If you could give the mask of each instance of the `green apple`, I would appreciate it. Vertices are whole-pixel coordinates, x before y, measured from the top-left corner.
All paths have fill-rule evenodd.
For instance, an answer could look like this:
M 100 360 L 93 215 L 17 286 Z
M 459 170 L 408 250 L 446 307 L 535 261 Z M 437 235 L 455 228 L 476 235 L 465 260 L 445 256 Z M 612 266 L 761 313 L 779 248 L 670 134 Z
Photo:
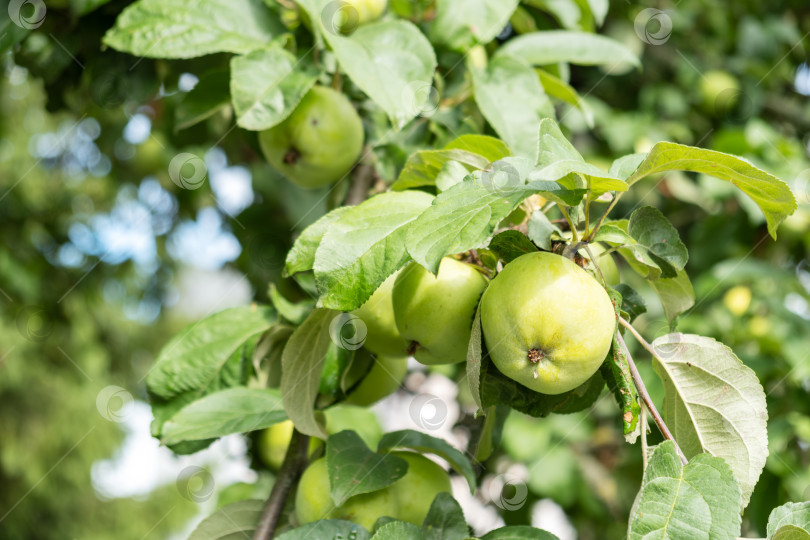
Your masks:
M 339 404 L 324 410 L 326 429 L 327 434 L 331 435 L 346 430 L 354 430 L 361 439 L 371 448 L 376 448 L 382 436 L 383 432 L 376 415 L 369 409 L 355 405 Z
M 481 294 L 487 286 L 488 281 L 474 266 L 446 257 L 441 262 L 437 277 L 418 264 L 412 263 L 403 270 L 395 282 L 392 295 L 396 324 L 402 337 L 409 342 L 409 351 L 420 362 L 427 365 L 457 363 L 465 360 L 475 311 Z
M 286 420 L 270 427 L 262 431 L 258 438 L 259 454 L 263 462 L 272 470 L 278 470 L 283 462 L 294 428 L 292 421 Z
M 604 254 L 606 250 L 600 243 L 590 243 L 589 247 L 601 271 L 607 285 L 615 285 L 620 283 L 619 271 L 612 254 Z M 593 263 L 589 262 L 586 268 L 599 282 L 599 275 Z M 585 249 L 580 249 L 579 254 L 589 258 L 588 252 Z
M 330 495 L 330 486 L 326 458 L 320 458 L 311 463 L 304 472 L 298 485 L 295 500 L 295 514 L 297 521 L 301 525 L 323 519 L 342 519 L 351 521 L 371 530 L 377 519 L 383 516 L 395 516 L 397 512 L 397 501 L 390 486 L 381 490 L 351 497 L 339 507 L 335 507 Z
M 362 406 L 369 406 L 395 391 L 401 384 L 407 373 L 407 357 L 395 357 L 377 356 L 371 369 L 362 381 L 346 399 L 346 403 Z
M 394 516 L 398 519 L 421 526 L 435 497 L 441 492 L 452 492 L 449 476 L 445 470 L 434 462 L 418 453 L 402 451 L 393 452 L 393 454 L 408 461 L 408 472 L 388 488 L 392 491 L 397 502 L 397 510 Z
M 714 70 L 706 72 L 700 82 L 700 91 L 704 106 L 718 115 L 726 114 L 736 106 L 740 96 L 740 85 L 736 78 L 728 72 L 720 70 Z
M 367 333 L 363 346 L 370 351 L 378 355 L 401 356 L 405 354 L 407 343 L 400 335 L 395 322 L 392 298 L 392 293 L 398 272 L 387 278 L 361 307 L 352 313 L 360 318 L 366 326 Z
M 304 97 L 292 113 L 281 123 L 259 134 L 260 146 L 268 162 L 291 181 L 303 188 L 318 188 L 335 182 L 348 173 L 361 154 L 364 138 L 362 122 L 351 102 L 341 93 L 327 87 L 315 86 Z
M 593 277 L 569 259 L 547 252 L 536 252 L 523 255 L 507 264 L 486 290 L 481 301 L 481 319 L 483 332 L 490 356 L 498 369 L 506 376 L 531 389 L 544 394 L 560 394 L 575 388 L 592 376 L 604 360 L 609 351 L 616 324 L 615 312 L 607 293 Z
M 335 12 L 334 16 L 336 20 L 334 20 L 335 28 L 342 33 L 347 34 L 352 32 L 359 26 L 379 19 L 384 12 L 387 6 L 387 0 L 340 0 L 341 7 Z

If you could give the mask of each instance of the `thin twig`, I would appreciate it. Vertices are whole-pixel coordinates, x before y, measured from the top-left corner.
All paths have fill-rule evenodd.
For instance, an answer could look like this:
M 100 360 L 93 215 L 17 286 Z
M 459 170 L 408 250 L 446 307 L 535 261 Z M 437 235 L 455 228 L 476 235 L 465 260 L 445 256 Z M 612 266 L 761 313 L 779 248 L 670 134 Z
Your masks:
M 619 330 L 617 328 L 617 339 L 620 345 L 624 350 L 633 380 L 639 394 L 659 429 L 665 438 L 672 441 L 684 465 L 687 464 L 688 461 L 678 445 L 652 401 L 634 362 Z
M 613 209 L 618 201 L 620 197 L 621 193 L 616 193 L 613 198 L 613 199 L 597 223 L 597 224 L 585 240 L 592 241 L 598 231 L 601 227 L 604 221 L 608 215 Z
M 584 246 L 587 253 L 592 262 L 596 269 L 603 286 L 607 288 L 607 284 L 600 267 L 587 242 Z
M 654 357 L 658 360 L 663 363 L 663 360 L 651 344 L 648 343 L 638 332 L 630 323 L 621 317 L 619 317 L 619 323 L 629 330 L 640 344 Z
M 309 443 L 309 436 L 294 430 L 283 462 L 256 529 L 253 536 L 253 540 L 270 540 L 273 536 L 288 497 L 306 462 Z
M 640 416 L 639 420 L 641 431 L 640 435 L 641 437 L 642 461 L 643 465 L 643 470 L 646 471 L 648 463 L 648 458 L 647 454 L 648 450 L 647 437 L 647 430 L 648 424 L 646 412 L 646 408 L 642 406 L 640 409 Z
M 566 210 L 560 204 L 559 209 L 562 214 L 567 222 L 572 233 L 572 238 L 573 242 L 578 242 L 579 240 L 577 231 L 575 226 Z
M 357 205 L 367 199 L 369 191 L 374 183 L 375 169 L 371 164 L 361 162 L 356 167 L 352 174 L 351 183 L 345 201 L 345 205 Z

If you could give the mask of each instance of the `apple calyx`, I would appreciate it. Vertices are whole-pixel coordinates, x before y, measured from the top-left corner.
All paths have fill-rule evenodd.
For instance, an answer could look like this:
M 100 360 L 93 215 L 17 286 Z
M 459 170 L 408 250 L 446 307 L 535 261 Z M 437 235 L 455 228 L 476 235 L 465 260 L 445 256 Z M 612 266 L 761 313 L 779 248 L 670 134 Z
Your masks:
M 301 156 L 300 152 L 294 147 L 291 147 L 285 154 L 283 158 L 283 163 L 290 165 L 295 165 Z

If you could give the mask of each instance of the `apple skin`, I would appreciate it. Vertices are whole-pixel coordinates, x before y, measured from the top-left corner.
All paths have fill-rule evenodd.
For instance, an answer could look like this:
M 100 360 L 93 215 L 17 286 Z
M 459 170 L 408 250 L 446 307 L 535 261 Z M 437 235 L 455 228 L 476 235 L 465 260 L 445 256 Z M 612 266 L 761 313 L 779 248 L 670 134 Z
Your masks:
M 341 93 L 327 87 L 315 86 L 304 97 L 292 113 L 279 124 L 259 134 L 259 142 L 263 153 L 270 164 L 296 185 L 304 188 L 313 189 L 333 183 L 348 173 L 361 154 L 364 140 L 362 121 L 350 101 Z
M 386 9 L 387 5 L 387 0 L 342 0 L 343 4 L 351 9 L 354 9 L 357 15 L 357 19 L 355 22 L 354 17 L 350 17 L 344 24 L 338 26 L 338 30 L 345 34 L 350 33 L 360 26 L 379 19 Z
M 607 293 L 594 278 L 567 258 L 547 252 L 536 252 L 519 256 L 511 262 L 495 277 L 483 296 L 481 304 L 482 329 L 490 356 L 498 369 L 505 375 L 532 390 L 546 394 L 560 394 L 578 387 L 595 373 L 608 354 L 616 324 L 615 312 Z M 533 351 L 539 352 L 540 358 L 534 362 L 529 359 Z
M 366 326 L 367 332 L 364 347 L 375 354 L 393 356 L 403 356 L 407 348 L 407 343 L 400 334 L 396 325 L 392 300 L 392 292 L 398 273 L 394 273 L 386 279 L 363 305 L 352 313 L 361 319 Z
M 598 264 L 607 285 L 617 285 L 620 281 L 619 271 L 612 254 L 602 255 L 606 250 L 600 243 L 590 243 L 589 247 Z M 599 282 L 599 275 L 594 265 L 590 262 L 586 268 L 594 277 Z M 588 257 L 587 251 L 583 249 L 578 252 L 584 256 Z
M 335 507 L 330 495 L 330 487 L 326 458 L 319 458 L 310 464 L 304 472 L 298 485 L 295 500 L 295 514 L 297 521 L 301 525 L 323 519 L 343 519 L 351 521 L 360 525 L 371 531 L 376 520 L 383 516 L 395 516 L 397 509 L 397 502 L 393 492 L 390 487 L 371 493 L 362 494 L 351 497 L 339 507 Z
M 407 373 L 407 357 L 393 357 L 377 356 L 371 369 L 363 380 L 344 402 L 360 406 L 368 406 L 387 396 L 399 388 Z
M 393 515 L 398 519 L 421 527 L 434 499 L 440 492 L 452 493 L 450 480 L 446 471 L 436 463 L 418 453 L 403 451 L 397 451 L 392 453 L 408 461 L 408 470 L 404 476 L 386 489 L 391 489 L 398 504 L 397 512 Z
M 415 359 L 426 365 L 448 364 L 465 361 L 475 310 L 482 292 L 486 289 L 488 281 L 474 266 L 446 257 L 440 262 L 439 275 L 435 276 L 418 264 L 412 263 L 403 270 L 395 282 L 392 295 L 396 324 L 402 337 L 409 342 Z
M 725 114 L 735 106 L 739 100 L 740 85 L 738 81 L 734 76 L 727 72 L 722 70 L 713 70 L 705 73 L 700 82 L 700 91 L 704 106 L 717 115 Z
M 263 462 L 272 470 L 278 470 L 283 462 L 294 428 L 292 421 L 286 420 L 263 430 L 259 437 L 258 443 L 259 447 L 259 454 Z

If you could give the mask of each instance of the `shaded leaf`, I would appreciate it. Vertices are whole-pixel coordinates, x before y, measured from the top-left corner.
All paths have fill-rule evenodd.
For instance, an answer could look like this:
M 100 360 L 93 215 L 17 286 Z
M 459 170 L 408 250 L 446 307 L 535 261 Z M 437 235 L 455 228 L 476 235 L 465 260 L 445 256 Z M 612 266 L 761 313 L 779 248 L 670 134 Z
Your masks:
M 224 69 L 210 71 L 202 75 L 196 85 L 183 98 L 175 110 L 175 130 L 185 129 L 210 117 L 229 104 L 230 100 L 230 92 L 229 88 L 230 74 L 229 70 Z
M 466 522 L 461 506 L 449 493 L 441 492 L 434 499 L 422 526 L 422 533 L 425 540 L 463 540 L 469 536 L 469 528 Z
M 298 237 L 287 255 L 284 271 L 285 276 L 312 269 L 315 261 L 315 253 L 324 236 L 334 223 L 353 208 L 349 206 L 342 206 L 333 210 L 305 229 Z
M 769 516 L 767 527 L 767 538 L 774 540 L 810 540 L 810 501 L 798 503 L 788 503 L 774 509 Z
M 665 315 L 671 326 L 679 315 L 690 309 L 694 305 L 695 297 L 691 282 L 685 271 L 679 270 L 675 278 L 667 278 L 657 279 L 650 282 L 660 299 L 664 310 Z
M 325 519 L 310 523 L 286 532 L 276 537 L 276 540 L 311 540 L 315 538 L 325 538 L 334 539 L 343 538 L 357 540 L 369 540 L 371 536 L 365 528 L 358 524 L 349 521 L 329 519 Z
M 492 239 L 488 247 L 492 251 L 496 254 L 506 263 L 510 262 L 514 259 L 524 254 L 538 251 L 538 248 L 521 232 L 514 230 L 508 230 L 495 235 Z
M 223 507 L 200 522 L 191 534 L 187 540 L 239 540 L 251 537 L 257 525 L 266 501 L 256 500 L 243 500 Z

